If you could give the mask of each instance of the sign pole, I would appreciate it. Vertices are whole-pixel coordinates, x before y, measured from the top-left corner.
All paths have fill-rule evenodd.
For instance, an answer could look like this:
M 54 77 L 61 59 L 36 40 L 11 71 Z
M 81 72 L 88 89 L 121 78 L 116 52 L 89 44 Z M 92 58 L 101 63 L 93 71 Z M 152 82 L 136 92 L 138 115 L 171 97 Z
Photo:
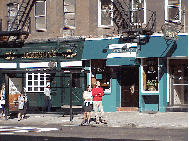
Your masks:
M 72 111 L 72 72 L 70 70 L 70 120 L 71 122 L 73 118 Z
M 9 110 L 9 78 L 7 74 L 5 74 L 5 110 L 4 108 L 5 112 L 4 110 L 5 114 L 5 120 L 7 120 L 7 118 Z

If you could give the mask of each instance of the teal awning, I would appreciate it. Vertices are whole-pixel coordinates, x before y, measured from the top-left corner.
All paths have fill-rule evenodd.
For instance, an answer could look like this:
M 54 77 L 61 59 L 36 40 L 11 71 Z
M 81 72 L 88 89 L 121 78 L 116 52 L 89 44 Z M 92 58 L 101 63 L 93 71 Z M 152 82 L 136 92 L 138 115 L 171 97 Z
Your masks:
M 93 40 L 86 40 L 84 44 L 84 47 L 82 57 L 83 61 L 85 59 L 105 59 L 107 58 L 107 54 L 111 52 L 112 51 L 108 50 L 109 46 L 109 44 L 118 44 L 118 38 L 114 38 L 116 39 L 109 39 Z M 103 49 L 107 49 L 107 53 L 106 50 L 103 54 Z
M 135 57 L 122 57 L 118 58 L 107 58 L 106 65 L 107 66 L 114 66 L 129 65 L 135 65 Z
M 179 36 L 178 40 L 174 45 L 174 42 L 167 42 L 171 44 L 169 46 L 167 45 L 165 40 L 163 36 L 152 36 L 149 40 L 149 42 L 145 45 L 141 45 L 141 50 L 137 55 L 138 58 L 147 57 L 169 57 L 184 56 L 188 56 L 188 36 L 186 35 L 181 35 L 183 36 Z

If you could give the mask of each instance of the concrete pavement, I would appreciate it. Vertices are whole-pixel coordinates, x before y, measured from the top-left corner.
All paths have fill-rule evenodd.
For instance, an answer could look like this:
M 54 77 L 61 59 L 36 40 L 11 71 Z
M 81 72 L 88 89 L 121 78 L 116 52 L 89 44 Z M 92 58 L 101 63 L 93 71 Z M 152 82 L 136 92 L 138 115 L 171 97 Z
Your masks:
M 91 122 L 91 125 L 97 126 L 118 127 L 127 127 L 146 128 L 150 127 L 157 128 L 188 128 L 188 112 L 167 112 L 161 113 L 159 112 L 151 114 L 147 113 L 141 113 L 137 111 L 119 111 L 115 112 L 104 112 L 105 118 L 108 124 L 104 124 L 100 123 L 98 126 L 94 121 Z M 80 125 L 83 119 L 83 114 L 78 114 L 74 115 L 73 121 L 70 121 L 70 116 L 68 115 L 54 114 L 27 114 L 25 119 L 20 121 L 17 120 L 17 117 L 12 117 L 12 116 L 6 121 L 2 116 L 0 119 L 0 123 L 1 125 L 6 124 L 27 125 L 40 125 L 57 124 L 63 126 L 76 126 Z M 96 117 L 95 116 L 94 112 L 92 112 L 92 118 Z

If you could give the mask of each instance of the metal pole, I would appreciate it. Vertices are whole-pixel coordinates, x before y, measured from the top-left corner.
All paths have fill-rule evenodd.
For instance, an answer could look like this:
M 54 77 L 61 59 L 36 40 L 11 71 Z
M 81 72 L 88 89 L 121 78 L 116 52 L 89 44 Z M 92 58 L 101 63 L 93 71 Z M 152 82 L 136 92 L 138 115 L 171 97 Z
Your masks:
M 70 70 L 70 120 L 71 122 L 73 118 L 72 113 L 72 72 Z
M 184 34 L 185 32 L 185 6 L 183 10 L 184 18 Z
M 5 74 L 5 120 L 7 120 L 7 116 L 9 111 L 9 78 L 7 74 Z

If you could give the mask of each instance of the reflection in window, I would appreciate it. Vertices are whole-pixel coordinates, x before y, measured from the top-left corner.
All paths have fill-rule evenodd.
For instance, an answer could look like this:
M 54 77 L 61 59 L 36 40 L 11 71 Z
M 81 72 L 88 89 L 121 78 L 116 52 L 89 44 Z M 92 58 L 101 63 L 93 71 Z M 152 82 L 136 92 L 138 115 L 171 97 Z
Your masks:
M 113 8 L 112 1 L 114 0 L 99 0 L 99 8 L 98 13 L 99 11 L 98 18 L 98 22 L 99 26 L 113 26 L 113 20 L 112 22 L 113 14 Z
M 166 15 L 165 20 L 180 21 L 181 19 L 181 11 L 180 13 L 181 9 L 181 0 L 166 0 L 165 5 L 166 3 L 165 15 L 165 17 Z
M 144 10 L 144 0 L 132 0 L 132 8 L 131 17 L 131 21 L 134 23 L 144 23 L 144 13 L 145 15 Z
M 35 4 L 35 21 L 36 31 L 45 31 L 46 29 L 46 1 L 44 0 L 37 0 Z
M 92 83 L 91 82 L 92 86 L 92 87 L 96 87 L 95 86 L 96 81 L 100 81 L 101 85 L 101 87 L 102 87 L 104 91 L 110 92 L 111 84 L 110 85 L 111 79 L 111 72 L 110 67 L 106 66 L 106 60 L 104 59 L 100 59 L 102 60 L 92 60 L 91 62 L 92 68 L 91 72 L 92 70 L 92 79 L 91 77 Z
M 142 76 L 143 74 L 143 90 L 146 91 L 158 91 L 158 58 L 144 58 L 146 59 L 142 59 L 143 69 Z

